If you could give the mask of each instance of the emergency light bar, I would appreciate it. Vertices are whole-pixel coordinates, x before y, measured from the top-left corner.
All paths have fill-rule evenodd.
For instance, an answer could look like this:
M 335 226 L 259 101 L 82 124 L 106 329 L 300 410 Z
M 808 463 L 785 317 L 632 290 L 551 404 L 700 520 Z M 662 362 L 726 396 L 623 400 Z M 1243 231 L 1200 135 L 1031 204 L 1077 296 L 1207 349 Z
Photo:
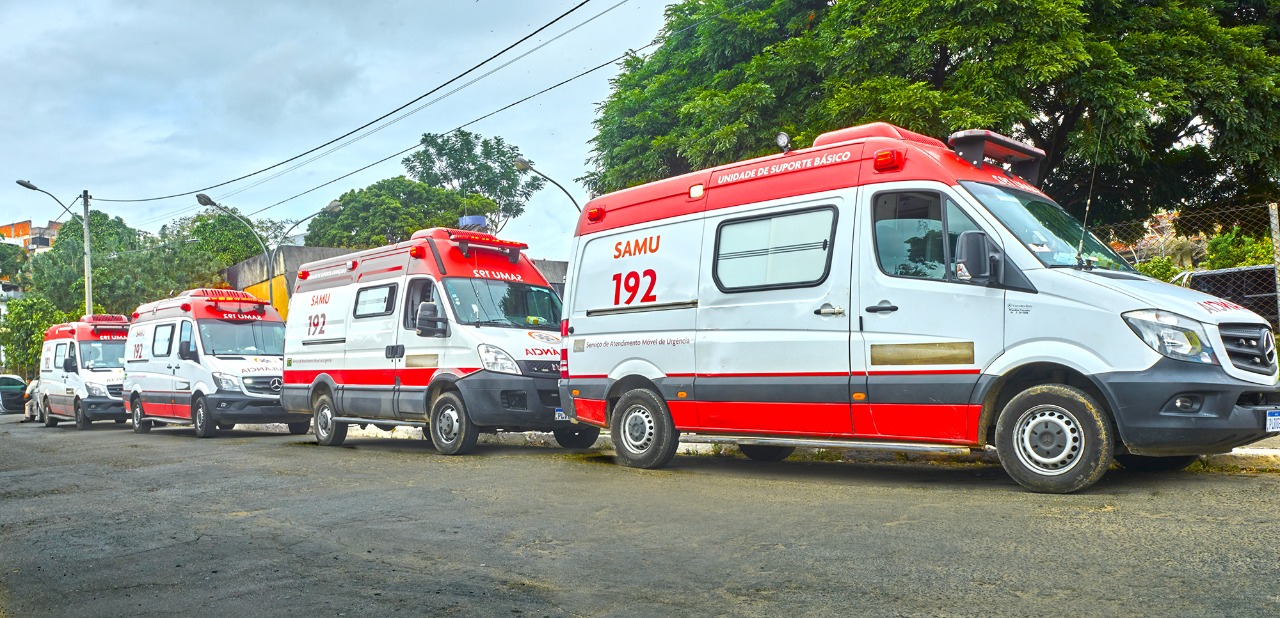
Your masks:
M 959 156 L 977 167 L 981 167 L 984 159 L 991 159 L 1001 163 L 1010 164 L 1013 173 L 1034 185 L 1038 182 L 1040 162 L 1046 157 L 1044 151 L 1024 143 L 988 130 L 968 130 L 955 132 L 948 138 L 947 143 Z
M 93 315 L 86 315 L 81 317 L 80 322 L 87 323 L 121 323 L 126 324 L 130 321 L 126 316 L 113 314 L 97 314 Z
M 489 234 L 480 233 L 457 230 L 448 230 L 448 240 L 459 248 L 464 257 L 470 257 L 470 251 L 472 247 L 499 251 L 506 254 L 510 262 L 517 263 L 520 251 L 527 249 L 528 245 L 522 242 L 503 240 Z

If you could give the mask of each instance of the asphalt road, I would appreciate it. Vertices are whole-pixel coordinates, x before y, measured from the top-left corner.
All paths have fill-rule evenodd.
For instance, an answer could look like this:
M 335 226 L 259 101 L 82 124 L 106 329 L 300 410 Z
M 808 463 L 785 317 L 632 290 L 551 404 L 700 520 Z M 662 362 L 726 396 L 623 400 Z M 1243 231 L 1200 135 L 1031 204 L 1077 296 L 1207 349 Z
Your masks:
M 1026 493 L 994 466 L 942 466 L 793 461 L 765 464 L 732 457 L 680 456 L 665 470 L 643 472 L 614 465 L 608 452 L 572 452 L 551 448 L 487 445 L 469 457 L 441 457 L 416 440 L 354 439 L 343 448 L 314 447 L 312 437 L 259 432 L 196 440 L 189 429 L 166 428 L 135 436 L 126 425 L 47 429 L 4 415 L 0 430 L 0 614 L 12 616 L 502 615 L 506 616 L 809 615 L 1280 615 L 1280 475 L 1205 473 L 1138 475 L 1115 469 L 1088 493 L 1061 497 Z

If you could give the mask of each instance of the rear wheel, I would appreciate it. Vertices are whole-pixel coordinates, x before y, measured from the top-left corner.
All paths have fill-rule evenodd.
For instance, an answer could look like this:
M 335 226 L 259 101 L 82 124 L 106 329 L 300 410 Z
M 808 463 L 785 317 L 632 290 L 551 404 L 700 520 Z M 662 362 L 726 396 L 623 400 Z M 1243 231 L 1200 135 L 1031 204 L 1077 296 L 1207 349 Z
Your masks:
M 153 421 L 142 419 L 145 415 L 140 397 L 136 397 L 131 401 L 131 406 L 133 430 L 135 433 L 144 434 L 149 432 L 153 426 Z
M 451 391 L 440 395 L 433 405 L 428 429 L 431 433 L 431 438 L 438 452 L 447 455 L 457 455 L 469 453 L 473 450 L 478 436 L 478 430 L 470 419 L 461 397 Z
M 217 435 L 217 431 L 216 426 L 210 417 L 207 402 L 203 396 L 199 396 L 194 400 L 192 408 L 192 421 L 195 434 L 197 438 L 210 438 Z
M 1195 455 L 1187 456 L 1146 456 L 1130 454 L 1117 454 L 1114 459 L 1126 469 L 1137 472 L 1172 472 L 1181 471 L 1196 461 L 1200 457 Z
M 74 408 L 75 425 L 78 430 L 85 430 L 91 428 L 92 420 L 88 418 L 83 409 L 83 403 L 77 398 L 73 404 Z
M 553 434 L 556 441 L 562 448 L 571 449 L 587 449 L 594 445 L 600 433 L 600 428 L 585 424 L 577 424 L 553 430 Z
M 1091 486 L 1105 474 L 1113 460 L 1114 440 L 1109 416 L 1092 397 L 1080 389 L 1060 384 L 1045 384 L 1029 388 L 1015 396 L 1001 412 L 996 425 L 996 445 L 1000 460 L 1007 473 L 1020 484 L 1030 490 L 1043 493 L 1071 493 Z
M 648 389 L 640 388 L 626 392 L 618 401 L 614 408 L 611 420 L 611 434 L 618 457 L 625 466 L 649 469 L 659 468 L 667 464 L 675 454 L 679 438 L 666 405 L 659 395 Z
M 791 455 L 795 449 L 794 447 L 773 445 L 763 445 L 739 444 L 738 447 L 744 456 L 754 461 L 771 462 L 782 461 Z
M 59 420 L 51 415 L 49 411 L 51 410 L 48 400 L 46 399 L 43 406 L 44 422 L 44 427 L 55 427 L 59 424 Z
M 335 413 L 331 397 L 326 393 L 318 396 L 313 406 L 313 416 L 317 443 L 324 446 L 338 446 L 343 443 L 347 435 L 348 425 L 334 420 Z
M 306 421 L 287 424 L 289 434 L 294 435 L 301 435 L 307 433 L 310 428 L 310 420 Z

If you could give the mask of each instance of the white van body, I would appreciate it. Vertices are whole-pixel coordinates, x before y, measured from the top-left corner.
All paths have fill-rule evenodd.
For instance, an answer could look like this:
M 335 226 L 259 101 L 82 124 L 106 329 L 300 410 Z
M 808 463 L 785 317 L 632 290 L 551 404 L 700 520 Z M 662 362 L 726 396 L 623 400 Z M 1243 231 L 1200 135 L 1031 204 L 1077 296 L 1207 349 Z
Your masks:
M 121 396 L 123 373 L 122 365 L 128 320 L 124 315 L 101 315 L 83 316 L 80 321 L 55 325 L 46 330 L 41 356 L 39 385 L 35 396 L 42 411 L 44 425 L 55 427 L 62 421 L 75 421 L 77 429 L 87 429 L 94 421 L 111 420 L 122 423 L 128 418 Z
M 957 153 L 939 141 L 879 122 L 822 135 L 812 148 L 706 170 L 602 196 L 589 203 L 578 225 L 566 289 L 562 394 L 568 414 L 580 421 L 610 428 L 622 464 L 653 468 L 669 461 L 678 440 L 736 442 L 750 458 L 779 459 L 797 445 L 950 451 L 995 447 L 1011 477 L 1036 491 L 1067 492 L 1090 486 L 1115 459 L 1135 470 L 1186 466 L 1199 454 L 1224 452 L 1280 432 L 1274 337 L 1265 320 L 1238 305 L 1139 275 L 1032 185 L 983 159 L 997 159 L 1029 174 L 1044 153 L 990 132 L 961 132 L 952 137 Z
M 175 297 L 142 305 L 135 313 L 126 344 L 124 395 L 136 432 L 145 434 L 157 423 L 193 426 L 198 438 L 215 437 L 220 429 L 231 429 L 237 424 L 285 423 L 293 434 L 307 433 L 310 417 L 287 413 L 279 404 L 282 376 L 283 324 L 278 313 L 264 301 L 236 290 L 196 289 Z
M 561 409 L 558 386 L 560 345 L 560 299 L 523 251 L 528 246 L 477 232 L 432 227 L 415 233 L 409 241 L 302 265 L 290 304 L 286 335 L 283 404 L 290 411 L 314 413 L 317 441 L 324 445 L 342 444 L 350 424 L 388 429 L 397 426 L 420 427 L 442 454 L 463 454 L 473 449 L 478 432 L 550 430 L 561 445 L 573 449 L 592 445 L 598 434 L 596 427 L 571 424 Z M 430 310 L 429 324 L 418 320 L 424 306 Z

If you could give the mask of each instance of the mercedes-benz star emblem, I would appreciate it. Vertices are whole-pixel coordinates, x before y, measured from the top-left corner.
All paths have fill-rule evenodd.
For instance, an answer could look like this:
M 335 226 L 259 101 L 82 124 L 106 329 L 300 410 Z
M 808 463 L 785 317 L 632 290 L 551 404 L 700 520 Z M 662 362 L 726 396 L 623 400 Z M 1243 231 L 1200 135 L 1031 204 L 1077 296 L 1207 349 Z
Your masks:
M 270 382 L 270 389 L 274 392 L 279 392 L 282 388 L 282 378 L 272 378 Z
M 1276 346 L 1274 334 L 1268 330 L 1264 332 L 1262 347 L 1262 351 L 1266 360 L 1270 364 L 1274 364 L 1276 360 Z

